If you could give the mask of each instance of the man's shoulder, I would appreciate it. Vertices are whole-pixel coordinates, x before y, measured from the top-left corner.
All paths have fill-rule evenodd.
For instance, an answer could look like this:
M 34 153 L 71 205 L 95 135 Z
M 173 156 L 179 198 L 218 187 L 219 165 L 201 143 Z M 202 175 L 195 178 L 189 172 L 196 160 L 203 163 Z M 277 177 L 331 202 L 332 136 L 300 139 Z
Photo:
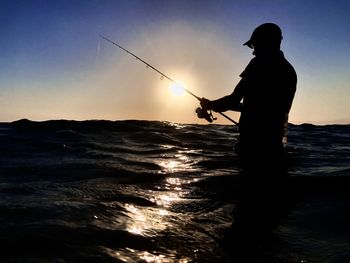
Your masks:
M 287 74 L 292 77 L 296 79 L 297 78 L 297 74 L 294 67 L 293 66 L 286 58 L 283 58 L 283 62 L 282 63 L 283 67 L 280 68 L 283 69 L 286 73 Z
M 254 57 L 254 59 L 253 57 L 245 68 L 243 72 L 240 75 L 241 78 L 246 77 L 250 75 L 251 73 L 257 70 L 258 62 L 256 57 Z

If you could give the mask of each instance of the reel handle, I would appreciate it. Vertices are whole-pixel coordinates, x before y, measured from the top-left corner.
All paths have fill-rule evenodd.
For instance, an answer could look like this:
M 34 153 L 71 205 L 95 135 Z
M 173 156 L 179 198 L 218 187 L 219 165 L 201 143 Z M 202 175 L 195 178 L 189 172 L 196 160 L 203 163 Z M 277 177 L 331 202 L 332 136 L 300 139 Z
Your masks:
M 201 107 L 198 107 L 195 111 L 197 115 L 198 118 L 202 118 L 206 119 L 209 123 L 211 123 L 217 118 L 214 118 L 211 112 L 203 110 Z

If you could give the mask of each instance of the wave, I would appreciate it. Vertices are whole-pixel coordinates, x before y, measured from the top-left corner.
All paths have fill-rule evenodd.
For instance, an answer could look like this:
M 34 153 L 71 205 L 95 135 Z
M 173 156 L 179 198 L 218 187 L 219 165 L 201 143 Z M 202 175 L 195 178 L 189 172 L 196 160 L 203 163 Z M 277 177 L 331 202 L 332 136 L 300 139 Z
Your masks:
M 240 182 L 241 170 L 238 157 L 232 149 L 238 135 L 235 125 L 219 125 L 174 124 L 169 122 L 132 120 L 120 121 L 93 120 L 87 121 L 58 120 L 37 122 L 24 119 L 10 123 L 0 123 L 0 179 L 0 202 L 1 242 L 6 252 L 0 256 L 1 261 L 50 261 L 81 262 L 90 261 L 113 262 L 118 261 L 141 262 L 145 261 L 186 262 L 229 262 L 232 255 L 230 243 L 224 237 L 230 231 L 237 207 L 235 196 L 244 188 Z M 325 232 L 312 236 L 309 243 L 300 241 L 300 237 L 309 234 L 303 227 L 325 224 L 322 214 L 330 211 L 335 219 L 346 218 L 349 205 L 347 186 L 349 181 L 350 125 L 329 125 L 321 126 L 305 124 L 299 125 L 289 124 L 288 140 L 289 171 L 293 179 L 290 193 L 304 202 L 277 231 L 282 242 L 276 244 L 284 247 L 274 252 L 277 258 L 286 258 L 286 262 L 295 262 L 294 258 L 316 262 L 324 261 L 325 256 L 320 255 L 321 250 L 336 254 L 345 247 L 341 234 L 326 242 L 320 238 Z M 270 201 L 265 203 L 263 194 L 259 200 L 248 199 L 260 213 L 252 222 L 257 223 L 269 215 L 267 208 Z M 348 231 L 350 227 L 343 224 L 343 230 Z M 316 242 L 320 249 L 313 251 Z M 44 245 L 48 248 L 45 253 L 41 249 Z M 309 218 L 316 219 L 311 224 Z M 334 211 L 334 203 L 338 212 Z

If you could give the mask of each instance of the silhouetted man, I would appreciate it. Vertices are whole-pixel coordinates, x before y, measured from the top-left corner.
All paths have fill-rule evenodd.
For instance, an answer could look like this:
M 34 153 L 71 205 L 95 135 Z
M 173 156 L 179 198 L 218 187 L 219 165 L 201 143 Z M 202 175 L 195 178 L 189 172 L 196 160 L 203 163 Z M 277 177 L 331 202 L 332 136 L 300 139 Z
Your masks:
M 274 229 L 288 212 L 289 206 L 288 196 L 286 191 L 287 185 L 283 153 L 283 140 L 290 110 L 296 89 L 297 79 L 296 73 L 293 67 L 285 58 L 280 48 L 282 37 L 281 29 L 274 23 L 265 23 L 256 28 L 250 38 L 244 45 L 254 49 L 254 57 L 240 76 L 241 80 L 237 85 L 232 94 L 219 99 L 211 101 L 204 98 L 201 101 L 201 105 L 204 110 L 211 110 L 222 112 L 229 110 L 240 111 L 239 130 L 240 134 L 238 142 L 235 147 L 242 160 L 243 170 L 236 183 L 240 185 L 233 217 L 233 224 L 231 237 L 232 255 L 237 262 L 271 262 L 263 259 L 265 250 L 262 246 L 268 247 L 271 242 L 271 235 Z
M 256 28 L 248 41 L 243 44 L 255 50 L 253 53 L 255 56 L 241 74 L 241 79 L 234 90 L 232 94 L 219 99 L 211 101 L 204 98 L 201 101 L 201 105 L 204 110 L 212 110 L 218 112 L 223 112 L 229 110 L 240 111 L 239 129 L 240 135 L 236 149 L 241 155 L 251 157 L 261 158 L 267 154 L 272 155 L 280 155 L 283 150 L 283 143 L 284 133 L 288 119 L 288 114 L 290 110 L 296 89 L 297 78 L 296 73 L 293 67 L 285 58 L 283 53 L 280 49 L 282 34 L 281 30 L 276 24 L 270 23 L 265 23 Z

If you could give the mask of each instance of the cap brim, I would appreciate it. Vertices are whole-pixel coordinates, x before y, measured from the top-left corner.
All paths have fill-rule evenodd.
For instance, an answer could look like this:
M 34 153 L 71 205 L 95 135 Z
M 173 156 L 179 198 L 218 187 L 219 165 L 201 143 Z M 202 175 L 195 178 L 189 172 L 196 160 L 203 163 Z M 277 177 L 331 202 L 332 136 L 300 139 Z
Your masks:
M 251 39 L 249 40 L 242 45 L 247 46 L 250 48 L 254 48 L 252 46 L 252 40 Z

